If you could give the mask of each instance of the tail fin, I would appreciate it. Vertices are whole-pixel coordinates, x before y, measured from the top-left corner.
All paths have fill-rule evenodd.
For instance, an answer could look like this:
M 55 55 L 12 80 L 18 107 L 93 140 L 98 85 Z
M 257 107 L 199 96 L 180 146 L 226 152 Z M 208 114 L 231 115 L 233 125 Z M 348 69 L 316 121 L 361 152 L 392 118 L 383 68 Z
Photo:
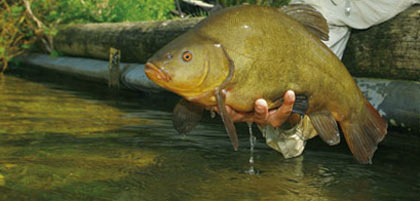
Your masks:
M 387 122 L 382 119 L 379 114 L 367 100 L 365 100 L 365 104 L 359 115 L 355 115 L 352 119 L 340 122 L 341 127 L 348 145 L 353 155 L 360 163 L 365 164 L 367 163 L 372 164 L 371 160 L 377 148 L 377 144 L 382 141 L 385 136 L 387 132 Z

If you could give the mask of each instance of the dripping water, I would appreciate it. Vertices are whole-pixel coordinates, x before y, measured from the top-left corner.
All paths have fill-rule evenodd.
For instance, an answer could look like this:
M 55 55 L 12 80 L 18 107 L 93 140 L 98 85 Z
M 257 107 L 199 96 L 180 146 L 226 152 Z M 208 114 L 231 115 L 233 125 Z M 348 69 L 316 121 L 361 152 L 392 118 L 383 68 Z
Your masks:
M 254 168 L 254 149 L 256 141 L 256 137 L 253 135 L 252 128 L 252 122 L 248 122 L 248 129 L 250 136 L 249 140 L 250 142 L 250 156 L 249 160 L 250 168 L 246 171 L 245 172 L 251 175 L 255 175 L 260 173 Z

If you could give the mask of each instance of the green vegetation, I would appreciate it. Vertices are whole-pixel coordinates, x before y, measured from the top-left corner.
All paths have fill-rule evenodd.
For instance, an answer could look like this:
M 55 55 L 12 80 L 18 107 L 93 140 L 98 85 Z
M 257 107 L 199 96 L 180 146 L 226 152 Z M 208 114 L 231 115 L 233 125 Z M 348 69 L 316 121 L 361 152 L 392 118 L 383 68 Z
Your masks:
M 48 24 L 53 23 L 57 23 L 58 20 L 60 24 L 77 23 L 81 23 L 94 22 L 98 23 L 103 22 L 116 22 L 133 21 L 156 20 L 162 20 L 171 18 L 170 13 L 171 10 L 175 9 L 175 5 L 173 0 L 123 0 L 125 1 L 117 0 L 36 0 L 38 1 L 33 1 L 32 6 L 36 16 L 43 16 L 41 20 L 42 21 Z
M 0 35 L 0 72 L 4 71 L 7 67 L 8 61 L 15 56 L 20 54 L 29 47 L 29 44 L 33 43 L 34 39 L 30 37 L 34 35 L 34 34 L 28 24 L 26 16 L 24 14 L 24 7 L 16 5 L 10 5 L 7 1 L 3 0 L 0 3 L 0 28 L 1 26 Z
M 54 56 L 58 54 L 54 49 L 53 37 L 57 34 L 59 26 L 76 23 L 86 23 L 117 22 L 155 20 L 163 20 L 173 18 L 171 11 L 175 10 L 175 0 L 71 0 L 0 0 L 0 26 L 2 27 L 0 31 L 0 73 L 4 71 L 7 67 L 8 62 L 14 57 L 34 48 L 38 51 L 46 52 Z M 215 1 L 225 7 L 247 3 L 251 4 L 271 6 L 281 6 L 287 4 L 290 0 L 220 0 Z M 206 15 L 206 11 L 201 11 L 198 15 Z
M 54 51 L 53 36 L 57 33 L 58 27 L 63 25 L 75 23 L 89 23 L 137 21 L 152 20 L 162 20 L 172 18 L 170 11 L 175 9 L 174 0 L 126 0 L 122 1 L 118 0 L 35 0 L 0 0 L 0 26 L 2 27 L 0 33 L 0 72 L 2 72 L 7 68 L 7 64 L 13 57 L 23 53 L 27 50 L 34 46 L 35 41 L 40 43 L 36 47 L 53 55 L 58 54 Z
M 272 6 L 278 7 L 281 6 L 286 5 L 291 1 L 289 0 L 217 0 L 215 1 L 224 7 L 235 6 L 233 5 L 248 4 L 257 5 Z

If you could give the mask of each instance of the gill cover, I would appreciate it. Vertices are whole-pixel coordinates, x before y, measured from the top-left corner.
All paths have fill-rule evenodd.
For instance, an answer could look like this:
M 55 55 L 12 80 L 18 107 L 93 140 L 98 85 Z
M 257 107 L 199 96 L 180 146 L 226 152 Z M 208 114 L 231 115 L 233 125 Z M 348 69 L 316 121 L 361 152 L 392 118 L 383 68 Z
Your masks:
M 234 150 L 237 151 L 238 147 L 238 139 L 235 126 L 231 118 L 228 114 L 225 106 L 225 101 L 226 97 L 223 91 L 229 84 L 232 79 L 235 70 L 233 61 L 227 53 L 225 49 L 220 45 L 216 45 L 222 48 L 224 54 L 227 59 L 228 63 L 228 74 L 221 84 L 212 90 L 216 99 L 217 105 L 218 110 L 224 124 L 225 128 L 233 146 Z M 184 134 L 189 132 L 196 126 L 202 115 L 203 108 L 195 103 L 186 101 L 187 100 L 182 99 L 175 107 L 172 120 L 174 127 L 179 133 Z M 189 60 L 192 56 L 184 53 L 184 57 L 188 55 L 188 58 L 182 58 L 185 60 Z
M 190 31 L 174 40 L 157 52 L 153 57 L 149 59 L 148 64 L 149 68 L 153 68 L 156 73 L 146 72 L 148 77 L 163 87 L 168 89 L 188 99 L 192 97 L 199 96 L 203 94 L 212 91 L 215 87 L 219 86 L 228 75 L 229 69 L 229 62 L 225 57 L 224 50 L 215 42 L 197 34 L 193 31 Z M 157 75 L 161 74 L 160 78 L 164 77 L 166 79 L 158 79 Z

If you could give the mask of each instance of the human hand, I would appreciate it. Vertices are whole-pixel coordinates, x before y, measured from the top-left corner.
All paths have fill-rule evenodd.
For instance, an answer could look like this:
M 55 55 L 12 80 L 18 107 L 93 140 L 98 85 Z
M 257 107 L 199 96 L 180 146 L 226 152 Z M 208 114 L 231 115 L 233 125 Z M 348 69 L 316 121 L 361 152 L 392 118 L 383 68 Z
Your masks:
M 278 127 L 282 125 L 289 117 L 292 111 L 295 100 L 295 94 L 292 90 L 288 90 L 285 94 L 283 104 L 279 108 L 275 109 L 269 111 L 267 102 L 263 99 L 257 99 L 254 104 L 254 112 L 250 113 L 238 112 L 227 106 L 226 107 L 227 112 L 234 122 L 255 122 L 261 126 L 270 125 L 274 127 Z M 216 110 L 217 112 L 217 107 Z

